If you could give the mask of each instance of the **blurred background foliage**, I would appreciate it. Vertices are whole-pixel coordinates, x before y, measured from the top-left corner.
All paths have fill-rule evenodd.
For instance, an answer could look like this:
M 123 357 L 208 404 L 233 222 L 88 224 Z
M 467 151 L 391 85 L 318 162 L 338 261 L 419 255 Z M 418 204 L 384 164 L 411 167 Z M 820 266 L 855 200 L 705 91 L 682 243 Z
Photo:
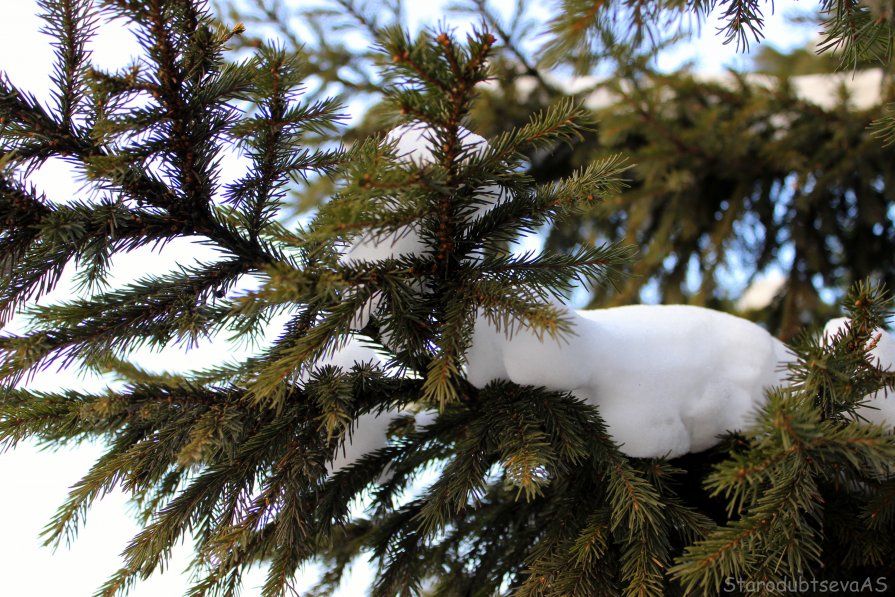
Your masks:
M 592 111 L 598 124 L 580 141 L 531 154 L 526 167 L 539 183 L 556 179 L 595 159 L 621 152 L 633 163 L 626 191 L 576 219 L 541 231 L 540 241 L 561 252 L 613 240 L 636 244 L 641 250 L 629 276 L 616 288 L 581 289 L 573 298 L 577 305 L 592 307 L 648 302 L 696 304 L 731 311 L 760 322 L 787 341 L 803 326 L 820 324 L 836 312 L 836 303 L 853 282 L 867 278 L 895 286 L 894 148 L 887 143 L 894 118 L 884 106 L 891 98 L 892 2 L 822 2 L 795 20 L 816 25 L 820 36 L 810 46 L 782 52 L 762 37 L 763 11 L 772 10 L 770 4 L 744 0 L 716 3 L 678 0 L 539 3 L 519 0 L 509 7 L 482 0 L 460 0 L 446 6 L 449 22 L 485 23 L 502 45 L 492 65 L 493 80 L 484 86 L 468 127 L 485 138 L 524 124 L 533 112 L 571 95 Z M 400 1 L 341 0 L 294 3 L 283 0 L 225 0 L 217 5 L 222 17 L 248 24 L 248 31 L 275 38 L 300 57 L 313 81 L 312 98 L 339 94 L 352 120 L 341 141 L 348 144 L 391 127 L 398 117 L 381 104 L 375 47 L 383 29 L 411 26 L 408 7 Z M 720 15 L 722 25 L 717 34 L 751 54 L 751 68 L 709 77 L 690 67 L 664 73 L 657 66 L 657 58 L 704 26 L 709 13 Z M 332 193 L 331 181 L 322 177 L 294 194 L 296 214 L 309 213 Z M 256 47 L 263 39 L 244 35 L 239 44 Z M 743 300 L 749 287 L 764 298 Z M 335 143 L 335 137 L 320 137 L 319 143 Z

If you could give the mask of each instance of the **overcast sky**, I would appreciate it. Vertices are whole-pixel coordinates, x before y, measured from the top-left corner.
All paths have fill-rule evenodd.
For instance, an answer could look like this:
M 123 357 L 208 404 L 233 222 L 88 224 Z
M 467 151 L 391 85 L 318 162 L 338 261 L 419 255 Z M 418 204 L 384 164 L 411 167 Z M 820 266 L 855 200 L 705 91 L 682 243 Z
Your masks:
M 42 547 L 38 534 L 65 498 L 69 487 L 83 475 L 102 452 L 102 446 L 93 444 L 57 451 L 40 451 L 33 443 L 25 442 L 14 450 L 0 455 L 0 528 L 3 538 L 0 545 L 0 595 L 23 597 L 88 596 L 119 567 L 118 554 L 139 529 L 129 518 L 126 496 L 117 491 L 107 496 L 93 509 L 73 546 L 55 551 Z M 0 67 L 18 87 L 28 90 L 45 102 L 48 96 L 53 57 L 48 38 L 38 33 L 42 22 L 37 18 L 34 0 L 4 0 L 3 13 L 4 33 L 0 38 Z M 175 263 L 199 259 L 209 251 L 186 242 L 172 244 L 161 258 L 144 250 L 115 260 L 118 281 L 126 281 L 151 271 L 164 272 Z M 724 66 L 745 65 L 744 58 L 712 36 L 714 26 L 706 26 L 702 40 L 663 63 L 670 66 L 684 57 L 701 56 L 700 71 L 719 72 Z M 206 346 L 186 357 L 182 350 L 167 350 L 163 354 L 141 353 L 141 364 L 152 369 L 180 370 L 184 361 L 197 368 L 218 361 L 223 355 L 240 350 L 236 346 Z M 93 48 L 96 62 L 106 68 L 126 66 L 137 50 L 129 33 L 120 26 L 104 27 Z M 168 573 L 139 584 L 133 596 L 156 597 L 182 594 L 189 583 L 182 572 L 188 561 L 188 545 L 174 553 Z M 51 162 L 40 170 L 34 181 L 55 201 L 63 202 L 78 192 L 70 170 L 60 162 Z M 803 31 L 795 35 L 782 17 L 791 6 L 789 1 L 776 3 L 776 16 L 768 15 L 767 37 L 784 46 L 798 45 L 808 39 Z M 47 390 L 66 387 L 102 388 L 102 379 L 85 379 L 74 372 L 52 372 L 39 375 L 30 387 Z M 369 566 L 358 566 L 343 587 L 343 595 L 360 595 L 372 579 Z M 443 1 L 409 2 L 415 20 L 437 22 Z M 257 588 L 263 581 L 263 571 L 249 576 L 244 594 L 250 597 L 261 593 Z M 313 567 L 303 572 L 298 588 L 309 586 L 317 575 Z M 67 289 L 64 284 L 43 302 L 67 298 Z M 19 322 L 10 327 L 10 332 L 20 329 Z

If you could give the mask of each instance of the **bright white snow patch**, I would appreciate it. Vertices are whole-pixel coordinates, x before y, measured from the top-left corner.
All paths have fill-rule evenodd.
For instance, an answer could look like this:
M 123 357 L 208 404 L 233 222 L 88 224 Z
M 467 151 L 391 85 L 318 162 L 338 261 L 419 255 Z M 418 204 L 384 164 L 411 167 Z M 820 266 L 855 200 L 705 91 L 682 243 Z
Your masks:
M 868 69 L 852 72 L 805 75 L 790 78 L 797 96 L 801 99 L 811 102 L 827 110 L 832 110 L 839 106 L 843 95 L 847 96 L 849 107 L 859 110 L 867 110 L 880 104 L 884 87 L 885 77 L 884 72 L 880 69 Z
M 525 328 L 509 336 L 495 329 L 481 314 L 477 319 L 472 344 L 467 355 L 467 377 L 478 389 L 497 379 L 570 393 L 597 407 L 622 452 L 633 457 L 674 457 L 712 447 L 725 432 L 748 429 L 766 400 L 766 389 L 786 384 L 783 364 L 794 359 L 782 343 L 757 324 L 726 313 L 692 306 L 636 306 L 578 312 L 563 306 L 575 333 L 566 339 L 541 339 Z M 408 413 L 387 412 L 361 416 L 343 454 L 336 457 L 329 470 L 336 471 L 357 460 L 361 455 L 387 445 L 386 432 L 391 421 Z M 403 253 L 420 253 L 425 250 L 416 231 L 411 228 L 391 242 L 360 239 L 348 251 L 343 259 L 378 259 Z M 397 141 L 399 156 L 415 163 L 428 163 L 433 159 L 424 125 L 414 124 L 396 128 L 388 137 Z M 779 289 L 783 277 L 769 277 L 749 290 L 742 300 L 743 306 L 765 304 Z M 895 362 L 895 341 L 887 334 L 876 350 L 885 367 Z M 348 345 L 345 354 L 332 357 L 350 366 L 349 361 L 376 356 Z M 867 419 L 895 421 L 893 400 L 884 403 L 889 410 L 868 411 Z M 465 131 L 465 141 L 483 150 L 487 146 L 482 138 Z M 435 414 L 428 411 L 417 416 L 418 424 L 426 424 Z M 490 192 L 492 204 L 497 201 L 498 193 Z M 364 309 L 363 324 L 370 313 Z
M 380 413 L 366 413 L 358 417 L 344 441 L 327 467 L 328 474 L 333 474 L 354 463 L 366 454 L 385 447 L 388 442 L 387 431 L 392 422 L 409 416 L 414 418 L 416 426 L 425 426 L 432 422 L 437 414 L 432 411 L 425 411 L 418 413 L 401 410 L 387 410 Z M 352 336 L 347 343 L 328 357 L 320 360 L 316 364 L 317 368 L 328 365 L 336 366 L 347 372 L 357 365 L 369 364 L 383 366 L 385 362 L 381 353 Z M 389 475 L 386 470 L 378 481 L 382 483 Z M 303 380 L 307 382 L 307 374 Z
M 737 302 L 735 307 L 739 311 L 746 311 L 759 310 L 767 307 L 780 292 L 788 279 L 779 271 L 774 271 L 766 276 L 755 280 L 745 291 Z
M 419 412 L 387 410 L 381 413 L 366 413 L 358 417 L 354 424 L 353 429 L 336 454 L 332 462 L 327 465 L 327 473 L 333 474 L 353 464 L 365 455 L 388 446 L 388 429 L 393 422 L 403 418 L 412 417 L 417 428 L 426 426 L 433 422 L 437 416 L 436 411 L 425 411 Z M 386 481 L 391 477 L 391 472 L 387 466 L 378 479 L 379 484 Z
M 692 306 L 641 305 L 579 312 L 567 308 L 566 317 L 573 323 L 575 335 L 565 340 L 547 338 L 542 342 L 526 328 L 508 338 L 481 318 L 477 322 L 473 344 L 468 354 L 468 381 L 480 388 L 492 380 L 503 379 L 524 385 L 542 386 L 551 390 L 570 392 L 596 406 L 623 453 L 636 457 L 674 457 L 715 446 L 721 433 L 748 427 L 764 402 L 767 387 L 783 385 L 784 378 L 777 365 L 788 357 L 784 345 L 755 323 L 720 312 Z
M 831 111 L 840 105 L 843 94 L 848 98 L 847 104 L 851 109 L 864 110 L 880 105 L 883 100 L 885 74 L 882 69 L 868 69 L 857 72 L 833 73 L 794 76 L 786 79 L 797 98 Z M 585 94 L 580 98 L 585 108 L 598 110 L 610 107 L 624 101 L 624 97 L 605 87 L 606 80 L 593 76 L 568 78 L 549 74 L 544 77 L 553 86 L 567 94 Z M 735 75 L 729 72 L 708 74 L 694 73 L 695 80 L 706 83 L 723 85 L 735 91 L 744 79 L 751 86 L 771 90 L 779 88 L 781 79 L 775 76 L 758 73 L 746 73 Z M 540 86 L 534 77 L 519 77 L 516 84 L 520 96 L 524 99 Z M 499 86 L 491 80 L 480 85 L 492 92 L 499 92 Z M 631 86 L 623 81 L 623 92 L 631 92 Z
M 347 248 L 339 261 L 344 264 L 361 261 L 375 261 L 407 255 L 422 255 L 427 247 L 420 237 L 418 227 L 412 225 L 400 229 L 386 237 L 370 235 L 360 236 Z M 399 160 L 418 165 L 432 164 L 434 160 L 428 126 L 423 123 L 413 122 L 395 128 L 389 132 L 385 139 L 385 143 L 395 143 L 395 151 Z M 472 213 L 472 219 L 479 217 L 494 207 L 504 196 L 502 189 L 495 185 L 489 185 L 478 190 L 477 200 L 481 203 L 480 207 Z M 460 126 L 461 146 L 479 154 L 487 150 L 489 146 L 484 138 Z M 352 324 L 352 329 L 362 329 L 368 322 L 371 315 L 381 303 L 381 297 L 374 295 L 358 312 Z
M 380 260 L 407 254 L 420 255 L 425 251 L 426 246 L 419 237 L 418 229 L 408 226 L 385 238 L 364 236 L 360 237 L 347 249 L 342 258 L 343 263 L 362 260 L 370 261 Z M 389 132 L 385 139 L 385 143 L 396 143 L 395 150 L 398 160 L 418 165 L 432 164 L 434 160 L 430 145 L 429 130 L 425 124 L 417 122 L 399 126 Z M 461 142 L 464 148 L 472 149 L 475 154 L 483 152 L 489 147 L 484 138 L 460 127 Z M 477 216 L 491 209 L 501 196 L 500 190 L 495 186 L 488 186 L 480 190 L 480 199 L 484 205 L 473 215 Z

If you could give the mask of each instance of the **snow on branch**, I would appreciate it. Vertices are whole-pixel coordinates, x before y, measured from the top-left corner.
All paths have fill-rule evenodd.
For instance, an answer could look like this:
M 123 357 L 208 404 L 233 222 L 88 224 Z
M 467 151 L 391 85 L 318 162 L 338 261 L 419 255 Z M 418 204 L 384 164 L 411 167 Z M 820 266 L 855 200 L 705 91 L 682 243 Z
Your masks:
M 556 339 L 529 329 L 499 330 L 493 317 L 477 314 L 472 344 L 466 356 L 466 378 L 479 390 L 492 382 L 505 381 L 570 393 L 596 407 L 621 451 L 631 457 L 668 458 L 712 448 L 726 432 L 750 429 L 765 402 L 769 388 L 787 386 L 787 364 L 795 360 L 784 344 L 753 322 L 722 312 L 699 307 L 678 305 L 640 305 L 594 310 L 574 310 L 557 303 L 572 333 Z M 393 420 L 410 413 L 389 411 L 361 416 L 345 447 L 328 469 L 335 472 L 357 460 L 361 455 L 387 445 L 386 431 Z M 415 230 L 411 226 L 388 239 L 359 238 L 345 253 L 344 259 L 373 260 L 407 254 L 420 254 L 425 248 Z M 394 144 L 401 159 L 424 165 L 432 157 L 425 130 L 418 125 L 395 128 L 386 140 Z M 872 422 L 895 425 L 895 402 L 880 394 L 871 396 L 858 412 Z M 353 340 L 325 363 L 349 367 L 356 362 L 382 361 L 377 353 Z M 895 339 L 880 330 L 881 339 L 873 350 L 882 369 L 895 367 Z M 482 138 L 468 132 L 466 139 L 479 152 L 488 146 Z M 472 217 L 485 213 L 501 194 L 489 188 L 482 193 L 494 199 Z M 431 421 L 435 413 L 428 411 L 415 415 L 421 426 Z M 828 323 L 828 333 L 844 324 L 841 319 Z

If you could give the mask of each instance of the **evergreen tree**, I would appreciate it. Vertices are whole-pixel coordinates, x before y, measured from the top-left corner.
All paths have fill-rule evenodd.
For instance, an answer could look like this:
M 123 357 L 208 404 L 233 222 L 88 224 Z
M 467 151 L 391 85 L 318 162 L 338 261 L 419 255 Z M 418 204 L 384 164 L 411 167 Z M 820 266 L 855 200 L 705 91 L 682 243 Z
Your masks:
M 874 284 L 856 284 L 844 300 L 851 321 L 830 338 L 806 332 L 796 340 L 786 388 L 772 388 L 756 424 L 707 453 L 674 459 L 629 457 L 615 444 L 598 409 L 569 393 L 497 380 L 476 387 L 463 374 L 477 322 L 532 331 L 545 342 L 575 333 L 555 299 L 566 299 L 576 283 L 603 289 L 633 257 L 605 231 L 604 242 L 550 243 L 544 253 L 515 255 L 507 248 L 521 233 L 588 215 L 603 224 L 621 191 L 627 164 L 598 140 L 590 115 L 539 76 L 550 105 L 481 145 L 469 142 L 480 84 L 487 79 L 498 39 L 482 28 L 460 41 L 448 30 L 411 37 L 399 27 L 383 27 L 356 8 L 349 12 L 377 37 L 380 69 L 370 90 L 383 93 L 388 120 L 423 127 L 427 161 L 400 155 L 401 138 L 358 135 L 350 148 L 329 148 L 340 110 L 334 101 L 301 95 L 302 75 L 341 77 L 318 55 L 255 43 L 241 62 L 226 62 L 225 50 L 244 29 L 217 25 L 204 4 L 193 0 L 41 0 L 48 26 L 58 40 L 54 106 L 47 108 L 5 78 L 0 83 L 0 136 L 3 153 L 0 186 L 0 300 L 4 322 L 24 310 L 30 330 L 0 337 L 0 442 L 7 448 L 29 437 L 55 446 L 101 437 L 109 448 L 77 485 L 45 531 L 49 543 L 73 539 L 91 504 L 118 485 L 135 497 L 145 526 L 124 552 L 122 568 L 99 591 L 105 595 L 122 593 L 166 563 L 173 546 L 189 533 L 196 537 L 194 594 L 236 594 L 246 568 L 261 561 L 269 566 L 264 595 L 287 594 L 299 564 L 316 557 L 328 564 L 319 592 L 335 587 L 351 560 L 371 552 L 379 565 L 375 593 L 572 595 L 717 593 L 731 580 L 771 583 L 802 577 L 841 579 L 891 573 L 895 516 L 891 474 L 895 441 L 888 429 L 861 420 L 861 407 L 879 392 L 895 389 L 895 376 L 877 360 L 889 311 L 887 295 Z M 278 312 L 290 318 L 275 341 L 248 360 L 182 374 L 152 374 L 129 359 L 135 349 L 219 336 L 258 337 Z M 605 15 L 582 2 L 567 2 L 550 57 L 569 52 L 581 63 L 614 48 L 625 18 L 653 25 L 677 4 L 625 5 Z M 218 260 L 109 288 L 109 261 L 117 253 L 183 236 L 198 236 L 218 250 Z M 84 47 L 100 20 L 120 16 L 132 23 L 143 50 L 141 63 L 122 73 L 93 69 Z M 120 382 L 104 393 L 29 391 L 29 375 L 60 363 L 104 372 Z M 72 162 L 88 182 L 87 198 L 61 203 L 41 195 L 27 182 L 31 171 L 52 157 Z M 304 227 L 281 222 L 287 189 L 316 175 L 331 176 L 333 192 Z M 388 444 L 338 468 L 330 463 L 377 416 L 423 410 L 438 412 L 429 424 L 405 415 L 390 426 Z M 346 260 L 345 248 L 409 235 L 420 242 L 418 251 Z M 354 341 L 377 347 L 385 362 L 339 367 L 328 359 Z M 37 305 L 73 262 L 83 296 L 57 304 Z M 250 160 L 249 172 L 230 185 L 219 184 L 219 159 L 235 146 Z M 734 37 L 757 22 L 754 3 L 730 7 Z M 889 21 L 876 17 L 864 28 L 877 37 L 848 42 L 875 52 Z M 573 158 L 543 174 L 559 147 L 592 147 Z M 642 152 L 634 191 L 647 188 L 650 152 Z M 350 516 L 350 504 L 363 495 L 373 496 L 365 517 Z M 841 284 L 865 273 L 845 255 Z M 713 210 L 707 174 L 695 208 Z M 431 467 L 438 477 L 421 492 L 413 482 Z M 729 118 L 709 101 L 704 124 Z M 511 41 L 515 30 L 490 24 L 512 53 Z M 630 45 L 649 38 L 649 29 L 636 29 Z M 250 275 L 261 281 L 253 290 L 240 285 Z M 648 231 L 628 238 L 643 244 Z
M 548 248 L 564 252 L 585 241 L 636 243 L 641 253 L 619 292 L 602 285 L 590 290 L 587 305 L 594 307 L 649 301 L 696 304 L 732 311 L 748 284 L 770 271 L 782 271 L 787 283 L 768 307 L 741 314 L 761 322 L 784 339 L 793 339 L 803 325 L 819 325 L 832 315 L 851 284 L 868 277 L 891 286 L 894 282 L 891 255 L 895 247 L 890 185 L 892 159 L 890 85 L 891 10 L 884 3 L 820 2 L 815 22 L 822 33 L 817 49 L 797 50 L 788 58 L 772 58 L 772 47 L 761 45 L 755 72 L 772 76 L 771 80 L 745 73 L 713 81 L 685 71 L 658 73 L 652 57 L 670 44 L 680 43 L 713 12 L 725 27 L 718 35 L 744 49 L 759 40 L 768 3 L 736 1 L 715 7 L 707 3 L 563 1 L 545 27 L 537 21 L 539 3 L 523 2 L 507 17 L 488 2 L 473 0 L 450 4 L 456 16 L 484 20 L 502 43 L 491 60 L 494 79 L 472 112 L 480 133 L 489 136 L 523 124 L 531 114 L 566 96 L 593 107 L 599 126 L 572 143 L 529 153 L 528 172 L 538 183 L 564 176 L 593 160 L 620 153 L 630 157 L 629 185 L 622 193 L 546 230 Z M 266 10 L 230 7 L 233 14 L 279 31 L 288 31 L 290 19 L 302 18 L 320 32 L 339 27 L 373 40 L 378 27 L 401 22 L 400 2 L 390 11 L 379 11 L 366 2 L 338 2 L 339 10 L 307 9 L 270 1 L 255 3 Z M 321 35 L 295 51 L 327 64 L 352 64 L 351 81 L 338 79 L 322 68 L 316 71 L 332 90 L 377 95 L 376 59 L 342 44 L 337 50 Z M 844 94 L 820 104 L 799 89 L 819 82 L 796 78 L 808 74 L 828 74 L 840 67 Z M 848 80 L 856 67 L 877 85 L 879 101 L 856 104 Z M 363 136 L 383 125 L 378 107 L 351 133 Z M 315 204 L 320 195 L 302 192 L 301 208 Z M 583 79 L 569 77 L 570 67 Z

